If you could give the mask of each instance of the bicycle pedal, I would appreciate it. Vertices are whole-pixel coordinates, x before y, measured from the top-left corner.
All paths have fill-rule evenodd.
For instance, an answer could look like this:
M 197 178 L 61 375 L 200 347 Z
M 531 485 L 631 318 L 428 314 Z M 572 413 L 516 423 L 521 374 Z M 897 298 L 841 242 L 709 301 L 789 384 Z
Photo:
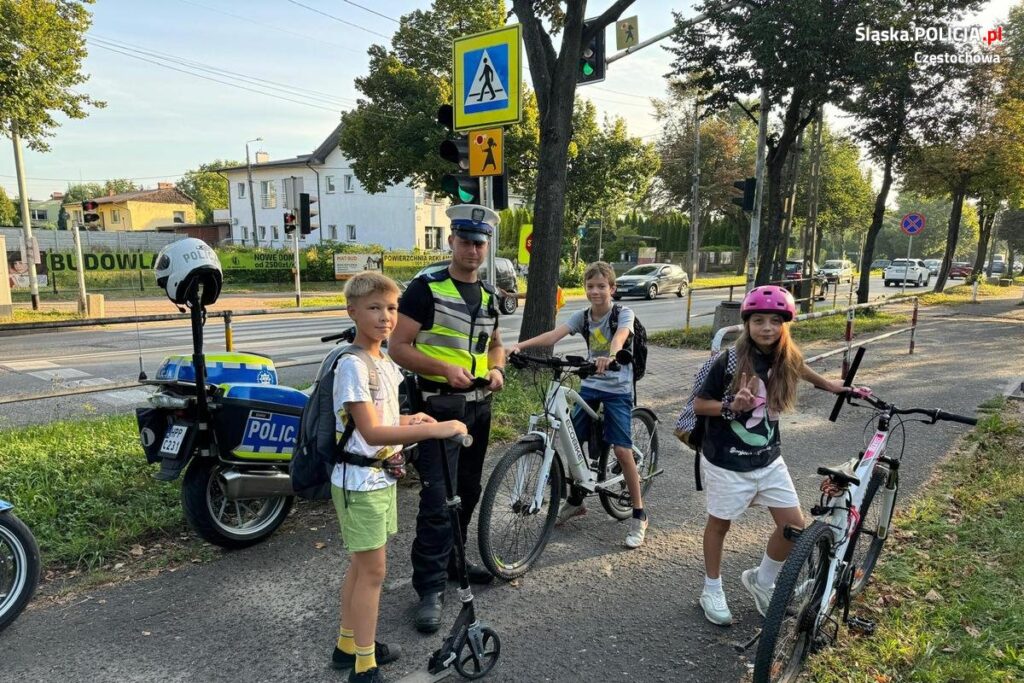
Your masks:
M 876 629 L 876 622 L 869 620 L 860 618 L 852 615 L 847 621 L 847 625 L 850 630 L 858 632 L 862 635 L 869 636 L 873 635 Z
M 785 539 L 794 542 L 798 539 L 803 532 L 803 529 L 791 526 L 792 525 L 787 525 L 784 527 L 783 534 Z
M 733 645 L 734 650 L 740 653 L 745 652 L 758 642 L 762 634 L 762 629 L 758 629 L 756 633 L 746 642 L 734 642 Z

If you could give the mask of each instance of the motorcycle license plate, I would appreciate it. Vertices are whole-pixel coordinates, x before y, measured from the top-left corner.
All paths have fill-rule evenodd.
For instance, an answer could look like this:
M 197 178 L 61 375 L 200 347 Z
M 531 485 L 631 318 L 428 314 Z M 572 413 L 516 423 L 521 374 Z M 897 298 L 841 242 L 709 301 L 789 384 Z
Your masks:
M 188 434 L 189 426 L 184 424 L 173 424 L 167 431 L 161 445 L 160 452 L 161 457 L 168 457 L 173 458 L 178 456 L 185 441 Z

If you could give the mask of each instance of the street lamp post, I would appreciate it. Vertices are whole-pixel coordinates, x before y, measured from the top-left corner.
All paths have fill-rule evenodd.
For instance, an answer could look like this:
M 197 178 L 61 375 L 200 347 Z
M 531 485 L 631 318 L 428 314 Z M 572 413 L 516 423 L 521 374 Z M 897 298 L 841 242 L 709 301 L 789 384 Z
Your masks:
M 264 140 L 260 137 L 251 140 L 247 140 L 245 144 L 246 150 L 246 159 L 248 186 L 251 211 L 252 225 L 254 246 L 259 246 L 259 240 L 258 229 L 256 223 L 255 201 L 253 187 L 252 171 L 249 148 L 249 143 Z

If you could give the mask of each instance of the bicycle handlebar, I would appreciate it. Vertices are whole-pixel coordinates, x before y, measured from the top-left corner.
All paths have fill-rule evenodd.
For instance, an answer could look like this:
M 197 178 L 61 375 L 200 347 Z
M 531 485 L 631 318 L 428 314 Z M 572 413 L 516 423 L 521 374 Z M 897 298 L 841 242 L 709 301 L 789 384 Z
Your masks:
M 553 357 L 544 358 L 517 353 L 509 354 L 509 362 L 516 368 L 526 368 L 529 364 L 561 370 L 567 370 L 582 377 L 586 377 L 595 373 L 597 364 L 579 356 L 568 355 L 563 358 Z M 631 361 L 631 355 L 626 351 L 620 351 L 616 356 L 618 362 L 614 361 L 610 363 L 607 369 L 611 371 L 619 371 L 622 365 Z
M 847 373 L 844 383 L 844 387 L 852 387 L 854 379 L 859 368 L 860 363 L 865 353 L 865 349 L 862 345 L 857 350 L 852 364 Z M 851 395 L 850 391 L 838 395 L 829 418 L 830 422 L 836 422 L 843 405 Z
M 323 343 L 335 341 L 346 341 L 350 343 L 353 343 L 355 339 L 356 328 L 353 326 L 339 333 L 324 336 L 319 339 Z

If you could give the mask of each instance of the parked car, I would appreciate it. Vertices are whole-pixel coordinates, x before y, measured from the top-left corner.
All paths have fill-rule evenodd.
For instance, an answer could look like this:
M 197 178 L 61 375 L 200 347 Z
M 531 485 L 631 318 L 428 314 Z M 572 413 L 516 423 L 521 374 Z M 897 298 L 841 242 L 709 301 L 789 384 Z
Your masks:
M 965 262 L 954 262 L 951 266 L 948 277 L 951 279 L 967 279 L 973 274 L 973 267 L 969 264 Z
M 941 259 L 925 259 L 924 263 L 928 269 L 930 274 L 936 276 L 938 275 L 941 265 Z
M 853 263 L 845 259 L 830 259 L 825 262 L 819 272 L 827 278 L 829 282 L 835 282 L 840 283 L 853 281 Z
M 515 268 L 512 262 L 508 258 L 496 257 L 496 285 L 499 291 L 499 310 L 506 315 L 514 313 L 517 309 L 518 305 L 517 291 L 518 285 Z M 450 260 L 445 259 L 428 265 L 421 269 L 414 277 L 418 277 L 423 274 L 437 271 L 446 268 L 450 265 Z M 481 280 L 487 280 L 487 267 L 486 262 L 477 271 Z
M 687 274 L 680 266 L 664 263 L 653 263 L 635 266 L 616 278 L 616 288 L 613 298 L 619 300 L 625 296 L 639 296 L 649 299 L 653 299 L 661 293 L 674 291 L 678 298 L 684 296 L 688 291 L 689 282 Z
M 817 300 L 823 300 L 827 297 L 829 286 L 828 279 L 818 271 L 816 267 L 812 265 L 812 291 L 811 296 Z M 784 280 L 789 281 L 799 281 L 802 277 L 802 271 L 803 265 L 802 261 L 796 260 L 787 260 L 785 266 Z M 783 286 L 795 295 L 797 295 L 797 282 L 786 282 Z
M 888 259 L 876 259 L 871 263 L 870 268 L 871 270 L 880 269 L 884 269 L 890 265 L 891 261 Z
M 898 285 L 905 282 L 914 286 L 930 285 L 931 274 L 923 260 L 901 258 L 893 260 L 885 270 L 883 276 L 885 286 Z

